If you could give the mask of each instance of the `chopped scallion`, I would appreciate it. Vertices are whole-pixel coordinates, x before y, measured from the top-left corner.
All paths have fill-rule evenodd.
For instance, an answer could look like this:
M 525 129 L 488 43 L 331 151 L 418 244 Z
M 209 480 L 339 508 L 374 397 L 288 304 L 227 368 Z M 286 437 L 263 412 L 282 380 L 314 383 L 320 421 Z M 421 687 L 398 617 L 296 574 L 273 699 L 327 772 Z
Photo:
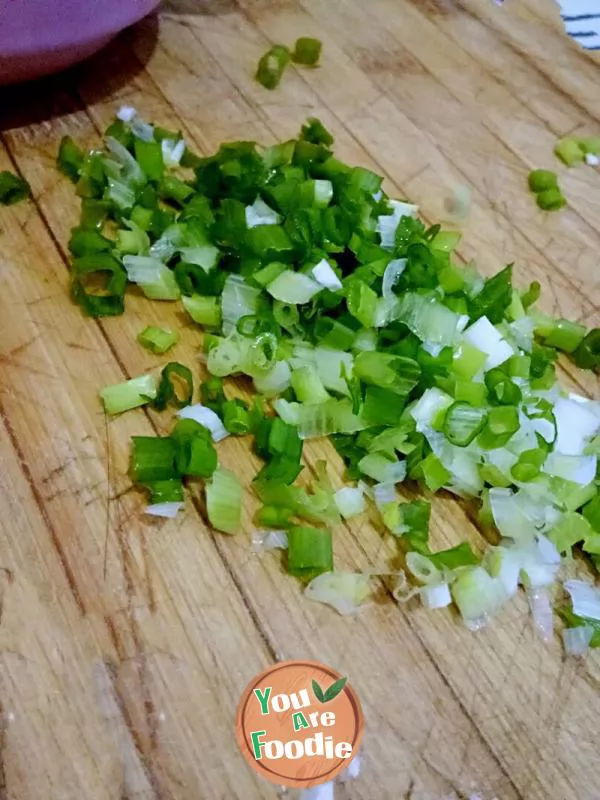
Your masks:
M 137 337 L 139 343 L 149 351 L 156 354 L 163 354 L 173 347 L 179 341 L 179 334 L 175 331 L 155 326 L 147 326 Z
M 192 399 L 193 389 L 193 380 L 191 370 L 178 362 L 169 362 L 162 371 L 157 393 L 152 405 L 158 410 L 164 410 L 170 403 L 178 408 L 182 408 L 188 405 Z
M 2 171 L 0 174 L 0 204 L 5 205 L 13 205 L 29 197 L 31 193 L 31 189 L 27 181 L 21 177 L 7 171 Z
M 291 59 L 291 54 L 288 48 L 283 45 L 274 45 L 271 49 L 264 54 L 259 61 L 255 77 L 258 82 L 265 88 L 271 90 L 275 89 L 279 84 L 285 68 Z
M 220 467 L 214 473 L 211 480 L 206 483 L 206 501 L 208 518 L 213 527 L 225 533 L 234 534 L 238 532 L 241 522 L 242 488 L 236 476 L 227 469 Z
M 308 527 L 293 526 L 288 529 L 288 541 L 287 564 L 289 573 L 306 581 L 311 580 L 319 574 L 331 571 L 333 567 L 332 540 L 331 533 L 327 530 Z
M 119 414 L 131 409 L 144 405 L 154 400 L 157 395 L 156 379 L 151 375 L 147 374 L 121 383 L 105 387 L 99 392 L 106 412 L 111 415 Z
M 317 65 L 321 54 L 322 44 L 320 40 L 307 37 L 299 37 L 296 42 L 294 50 L 292 54 L 292 59 L 295 63 L 313 67 Z

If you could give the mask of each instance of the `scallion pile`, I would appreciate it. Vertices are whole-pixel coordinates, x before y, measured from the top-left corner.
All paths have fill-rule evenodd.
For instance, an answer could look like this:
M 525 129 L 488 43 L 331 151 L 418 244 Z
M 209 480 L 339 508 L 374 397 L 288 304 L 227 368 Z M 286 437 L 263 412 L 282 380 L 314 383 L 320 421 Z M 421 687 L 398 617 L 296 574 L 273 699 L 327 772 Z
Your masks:
M 547 589 L 555 582 L 561 559 L 577 546 L 600 565 L 600 501 L 598 471 L 600 403 L 567 393 L 556 381 L 555 362 L 560 351 L 582 368 L 596 370 L 600 364 L 600 330 L 548 316 L 536 308 L 540 287 L 535 283 L 523 291 L 513 286 L 511 264 L 489 279 L 452 257 L 461 235 L 421 223 L 414 204 L 386 196 L 381 177 L 366 168 L 349 166 L 333 156 L 331 135 L 317 119 L 309 120 L 296 139 L 263 148 L 252 142 L 227 143 L 207 159 L 192 153 L 179 134 L 146 123 L 131 109 L 123 109 L 105 134 L 105 147 L 84 154 L 70 138 L 60 145 L 59 165 L 82 199 L 81 220 L 72 233 L 73 296 L 86 314 L 96 317 L 123 313 L 128 285 L 135 284 L 152 300 L 181 303 L 192 320 L 203 327 L 207 368 L 212 377 L 200 386 L 200 402 L 194 403 L 193 374 L 183 365 L 170 361 L 159 380 L 147 375 L 101 391 L 107 413 L 118 413 L 143 404 L 180 409 L 171 435 L 162 438 L 134 437 L 131 475 L 149 492 L 149 511 L 170 517 L 182 506 L 184 482 L 205 480 L 208 517 L 216 528 L 232 534 L 240 527 L 241 486 L 233 474 L 219 466 L 214 443 L 228 435 L 253 435 L 254 450 L 265 461 L 252 486 L 263 504 L 256 523 L 287 551 L 288 572 L 310 583 L 307 595 L 349 614 L 369 596 L 369 577 L 333 572 L 332 528 L 365 510 L 365 497 L 376 505 L 382 524 L 399 541 L 416 588 L 398 586 L 397 598 L 419 592 L 428 608 L 446 607 L 453 599 L 468 626 L 479 627 L 524 585 L 539 629 L 548 636 L 553 626 Z M 418 482 L 426 492 L 444 491 L 479 500 L 482 524 L 495 526 L 502 539 L 479 558 L 465 541 L 439 553 L 431 550 L 428 533 L 430 501 L 400 502 L 395 487 L 402 482 Z M 322 462 L 310 489 L 298 485 L 304 440 L 328 435 L 345 462 L 349 485 L 335 493 Z M 249 375 L 258 393 L 253 403 L 227 397 L 224 377 Z M 178 338 L 172 331 L 148 327 L 139 341 L 155 353 L 164 353 Z M 583 628 L 587 624 L 581 613 L 567 612 L 567 626 Z

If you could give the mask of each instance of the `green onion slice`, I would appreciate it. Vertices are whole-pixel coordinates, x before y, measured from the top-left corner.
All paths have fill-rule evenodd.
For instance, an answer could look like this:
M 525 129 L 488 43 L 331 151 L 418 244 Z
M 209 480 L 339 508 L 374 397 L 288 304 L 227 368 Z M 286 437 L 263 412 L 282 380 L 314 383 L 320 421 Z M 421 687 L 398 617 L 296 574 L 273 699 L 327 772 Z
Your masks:
M 236 476 L 232 472 L 220 466 L 214 473 L 211 480 L 206 483 L 206 496 L 207 512 L 210 523 L 218 530 L 230 534 L 234 534 L 238 532 L 241 522 L 242 488 Z
M 179 334 L 175 331 L 168 329 L 155 326 L 147 326 L 144 330 L 139 333 L 137 339 L 142 346 L 151 352 L 157 354 L 163 354 L 173 347 L 179 341 Z
M 294 50 L 292 54 L 292 59 L 295 63 L 313 67 L 317 65 L 321 54 L 322 44 L 320 40 L 314 38 L 304 37 L 299 37 L 296 42 Z
M 156 378 L 148 374 L 117 384 L 105 387 L 99 392 L 101 397 L 106 413 L 113 415 L 144 405 L 154 400 L 157 396 Z
M 289 573 L 306 581 L 312 580 L 316 576 L 333 569 L 332 537 L 330 531 L 309 527 L 293 526 L 288 529 L 288 542 L 287 565 Z
M 265 88 L 269 90 L 275 89 L 279 84 L 284 70 L 291 58 L 291 54 L 288 48 L 283 45 L 274 45 L 271 49 L 264 54 L 259 61 L 255 77 L 258 82 Z
M 31 188 L 26 180 L 7 171 L 2 171 L 0 174 L 0 204 L 5 205 L 13 205 L 25 199 L 31 195 Z
M 486 419 L 487 413 L 483 408 L 474 407 L 463 401 L 453 403 L 449 408 L 444 419 L 444 432 L 448 440 L 453 444 L 461 447 L 465 447 L 470 444 L 482 429 Z
M 170 403 L 178 408 L 182 408 L 191 402 L 193 391 L 193 380 L 191 370 L 185 366 L 178 362 L 169 362 L 163 369 L 161 373 L 161 377 L 156 396 L 153 402 L 153 407 L 158 410 L 164 410 Z

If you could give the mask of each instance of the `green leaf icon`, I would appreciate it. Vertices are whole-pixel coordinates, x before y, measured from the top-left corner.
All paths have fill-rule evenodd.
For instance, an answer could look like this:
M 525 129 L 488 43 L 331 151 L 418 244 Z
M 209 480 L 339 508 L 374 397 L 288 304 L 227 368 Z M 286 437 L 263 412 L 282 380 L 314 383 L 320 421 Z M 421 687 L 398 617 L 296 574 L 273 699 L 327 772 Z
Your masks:
M 326 703 L 334 699 L 344 688 L 347 682 L 348 678 L 346 677 L 342 677 L 333 683 L 326 691 L 324 695 L 324 699 L 322 702 Z
M 312 682 L 312 688 L 315 695 L 318 701 L 322 703 L 326 702 L 324 693 L 317 681 L 313 679 Z

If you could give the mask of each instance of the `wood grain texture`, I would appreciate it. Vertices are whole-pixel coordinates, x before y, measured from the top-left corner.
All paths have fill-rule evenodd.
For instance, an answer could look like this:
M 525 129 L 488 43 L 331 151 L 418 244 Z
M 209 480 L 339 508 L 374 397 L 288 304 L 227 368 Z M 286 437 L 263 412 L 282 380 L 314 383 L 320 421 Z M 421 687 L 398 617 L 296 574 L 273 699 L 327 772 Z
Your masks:
M 253 137 L 267 143 L 294 135 L 307 115 L 318 115 L 333 132 L 340 157 L 384 173 L 388 191 L 418 201 L 427 220 L 444 216 L 444 198 L 457 182 L 472 187 L 473 211 L 463 230 L 460 258 L 476 260 L 487 274 L 514 259 L 518 282 L 541 281 L 548 311 L 599 325 L 600 176 L 594 170 L 560 171 L 570 207 L 556 216 L 539 213 L 524 186 L 531 167 L 555 165 L 551 151 L 556 137 L 572 131 L 597 134 L 600 123 L 598 58 L 584 53 L 561 32 L 554 9 L 541 0 L 513 0 L 503 6 L 465 0 L 168 0 L 160 14 L 124 34 L 96 59 L 62 77 L 6 94 L 0 169 L 16 169 L 32 184 L 34 201 L 1 211 L 0 449 L 0 800 L 216 800 L 277 797 L 276 789 L 256 779 L 236 749 L 233 726 L 238 698 L 253 675 L 278 658 L 315 658 L 347 674 L 363 702 L 366 721 L 362 777 L 339 790 L 342 798 L 432 800 L 478 795 L 484 800 L 598 800 L 600 767 L 595 734 L 600 711 L 598 656 L 577 663 L 564 659 L 558 638 L 547 646 L 534 636 L 523 597 L 477 637 L 462 628 L 452 613 L 394 606 L 384 581 L 376 603 L 352 620 L 303 599 L 298 585 L 285 575 L 276 556 L 256 557 L 249 547 L 255 501 L 248 491 L 241 536 L 215 536 L 202 521 L 198 497 L 176 521 L 154 522 L 139 514 L 144 502 L 127 477 L 129 436 L 167 431 L 171 417 L 138 410 L 107 422 L 98 405 L 97 388 L 160 367 L 164 360 L 141 349 L 134 338 L 146 324 L 171 324 L 183 330 L 173 357 L 198 368 L 198 335 L 174 307 L 131 295 L 123 318 L 87 321 L 69 301 L 66 243 L 79 209 L 70 184 L 53 170 L 57 144 L 66 132 L 92 147 L 120 103 L 132 103 L 148 118 L 182 130 L 199 151 L 209 154 L 224 140 Z M 255 63 L 271 42 L 293 42 L 298 35 L 317 35 L 324 43 L 322 67 L 315 71 L 290 68 L 277 92 L 268 93 L 252 80 Z M 338 567 L 389 570 L 394 563 L 393 544 L 362 518 L 336 531 L 335 554 Z M 448 498 L 435 498 L 432 536 L 437 546 L 467 538 L 479 549 L 484 542 L 468 508 Z M 246 441 L 228 440 L 219 445 L 223 462 L 249 483 L 257 467 Z M 327 442 L 307 447 L 308 470 L 325 457 L 340 484 L 342 466 Z M 597 381 L 565 364 L 564 379 L 580 391 L 597 394 Z M 575 563 L 570 571 L 588 575 L 586 564 Z

